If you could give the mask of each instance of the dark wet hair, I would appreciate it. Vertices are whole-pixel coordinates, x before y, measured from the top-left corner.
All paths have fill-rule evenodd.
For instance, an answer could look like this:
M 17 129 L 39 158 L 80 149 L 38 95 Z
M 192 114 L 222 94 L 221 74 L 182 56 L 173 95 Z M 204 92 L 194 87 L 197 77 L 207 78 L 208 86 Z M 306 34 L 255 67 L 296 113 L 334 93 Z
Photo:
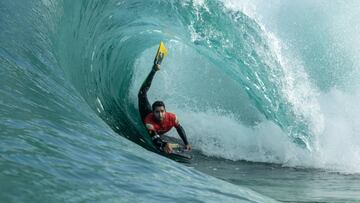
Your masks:
M 155 101 L 152 105 L 152 110 L 154 111 L 156 107 L 161 107 L 162 105 L 165 109 L 165 105 L 163 101 Z

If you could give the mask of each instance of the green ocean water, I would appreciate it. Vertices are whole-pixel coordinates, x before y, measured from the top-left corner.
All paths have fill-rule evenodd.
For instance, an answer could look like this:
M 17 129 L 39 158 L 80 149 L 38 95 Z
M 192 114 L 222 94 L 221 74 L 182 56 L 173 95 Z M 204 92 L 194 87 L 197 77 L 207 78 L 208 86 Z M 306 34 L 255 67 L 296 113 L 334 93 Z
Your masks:
M 355 1 L 334 1 L 330 3 L 323 1 L 274 1 L 271 5 L 264 1 L 202 0 L 96 1 L 69 1 L 65 0 L 17 1 L 4 0 L 0 4 L 0 184 L 0 202 L 267 202 L 360 202 L 359 167 L 359 109 L 357 105 L 359 98 L 358 64 L 360 53 L 358 42 L 359 4 Z M 168 111 L 177 113 L 194 149 L 193 163 L 183 165 L 155 154 L 149 138 L 143 128 L 137 109 L 137 91 L 150 69 L 159 41 L 163 41 L 170 52 L 156 76 L 149 94 L 150 101 L 164 100 Z M 172 130 L 169 135 L 177 136 Z

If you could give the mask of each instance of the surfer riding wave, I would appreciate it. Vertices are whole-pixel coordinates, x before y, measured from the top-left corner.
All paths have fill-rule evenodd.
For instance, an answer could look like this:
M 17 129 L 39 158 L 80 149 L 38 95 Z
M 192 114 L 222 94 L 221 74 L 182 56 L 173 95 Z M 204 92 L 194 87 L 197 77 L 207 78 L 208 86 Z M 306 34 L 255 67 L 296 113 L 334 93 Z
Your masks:
M 185 149 L 189 151 L 191 150 L 191 146 L 188 142 L 185 131 L 181 125 L 175 114 L 166 111 L 164 102 L 160 101 L 155 101 L 151 106 L 147 97 L 147 93 L 150 88 L 151 84 L 156 72 L 160 70 L 160 65 L 162 60 L 164 56 L 164 53 L 160 52 L 159 53 L 160 47 L 154 61 L 154 64 L 151 71 L 148 75 L 141 87 L 138 94 L 138 100 L 139 110 L 141 118 L 147 129 L 151 137 L 153 143 L 156 148 L 167 153 L 172 153 L 172 146 L 162 138 L 163 135 L 174 127 L 175 127 L 185 146 Z

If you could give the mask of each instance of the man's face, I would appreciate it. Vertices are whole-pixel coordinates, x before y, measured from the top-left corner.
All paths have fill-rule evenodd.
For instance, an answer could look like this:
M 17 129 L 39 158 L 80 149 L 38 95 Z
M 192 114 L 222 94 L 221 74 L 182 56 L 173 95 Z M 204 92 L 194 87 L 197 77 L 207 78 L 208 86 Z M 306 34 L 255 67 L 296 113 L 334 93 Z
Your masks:
M 156 106 L 153 112 L 153 114 L 156 120 L 159 121 L 163 121 L 165 117 L 165 113 L 166 111 L 164 107 L 162 106 L 158 106 L 157 108 Z

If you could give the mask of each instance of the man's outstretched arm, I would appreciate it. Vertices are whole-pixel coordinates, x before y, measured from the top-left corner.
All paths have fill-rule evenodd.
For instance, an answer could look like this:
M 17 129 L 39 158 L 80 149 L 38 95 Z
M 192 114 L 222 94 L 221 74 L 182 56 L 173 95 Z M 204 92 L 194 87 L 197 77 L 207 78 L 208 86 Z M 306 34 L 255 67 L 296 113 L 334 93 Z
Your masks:
M 183 128 L 179 123 L 177 127 L 176 128 L 176 129 L 179 135 L 183 141 L 185 145 L 188 145 L 189 144 L 187 140 L 186 134 Z
M 185 145 L 187 150 L 191 150 L 191 146 L 188 142 L 185 131 L 184 130 L 183 128 L 179 123 L 176 127 L 176 129 L 179 135 L 183 141 Z

